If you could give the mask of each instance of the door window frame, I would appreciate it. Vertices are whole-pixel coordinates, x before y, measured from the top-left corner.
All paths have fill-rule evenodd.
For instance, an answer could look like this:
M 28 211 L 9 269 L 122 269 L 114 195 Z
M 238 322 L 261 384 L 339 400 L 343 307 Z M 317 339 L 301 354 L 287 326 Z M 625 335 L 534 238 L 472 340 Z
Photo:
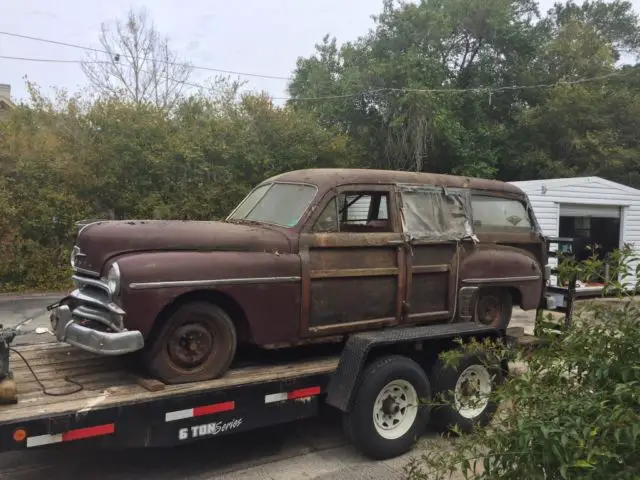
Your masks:
M 328 190 L 317 205 L 312 215 L 309 216 L 301 232 L 302 234 L 326 235 L 389 235 L 402 233 L 402 229 L 399 216 L 397 199 L 395 195 L 396 191 L 393 184 L 378 185 L 372 184 L 347 184 Z M 338 200 L 339 195 L 347 193 L 386 193 L 387 197 L 387 207 L 390 226 L 392 230 L 385 232 L 376 231 L 366 232 L 350 232 L 346 231 L 330 232 L 315 232 L 313 229 L 318 219 L 324 213 L 326 206 L 334 199 Z M 336 200 L 336 215 L 339 216 L 338 203 Z M 338 228 L 340 222 L 338 218 Z

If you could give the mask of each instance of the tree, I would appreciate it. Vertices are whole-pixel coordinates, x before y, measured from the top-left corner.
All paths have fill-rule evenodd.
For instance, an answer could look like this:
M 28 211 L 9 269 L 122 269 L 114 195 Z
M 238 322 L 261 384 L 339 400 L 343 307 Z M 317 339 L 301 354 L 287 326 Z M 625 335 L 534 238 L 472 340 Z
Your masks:
M 190 76 L 192 69 L 188 63 L 179 61 L 176 54 L 170 49 L 169 40 L 158 32 L 144 9 L 137 12 L 130 10 L 125 21 L 116 20 L 115 27 L 102 23 L 99 40 L 104 52 L 91 52 L 82 64 L 82 68 L 92 86 L 102 95 L 111 96 L 132 101 L 138 104 L 149 103 L 166 110 L 174 107 L 179 99 Z
M 387 0 L 381 14 L 375 17 L 376 27 L 367 35 L 340 48 L 327 38 L 317 48 L 317 54 L 309 59 L 300 59 L 289 89 L 296 106 L 314 111 L 324 122 L 338 126 L 360 141 L 367 153 L 366 157 L 373 166 L 396 169 L 479 175 L 492 178 L 496 173 L 496 146 L 504 134 L 503 121 L 509 118 L 509 106 L 518 93 L 508 92 L 490 98 L 482 88 L 487 85 L 498 86 L 521 80 L 544 37 L 542 28 L 533 24 L 538 12 L 535 3 L 529 0 L 435 0 L 398 4 Z M 316 102 L 297 98 L 333 95 L 339 98 Z M 446 93 L 443 89 L 469 89 L 465 94 Z
M 623 52 L 636 52 L 640 43 L 640 24 L 630 2 L 623 0 L 590 0 L 579 6 L 574 2 L 558 3 L 543 17 L 535 0 L 422 0 L 418 2 L 385 2 L 374 28 L 364 37 L 340 46 L 328 36 L 316 48 L 315 56 L 299 59 L 289 90 L 295 108 L 311 112 L 324 124 L 348 134 L 363 150 L 362 166 L 468 175 L 512 180 L 571 175 L 575 173 L 615 176 L 612 180 L 638 182 L 637 162 L 640 152 L 631 135 L 620 138 L 630 119 L 633 125 L 639 97 L 634 84 L 615 81 L 614 74 L 628 75 L 617 63 Z M 581 82 L 574 89 L 564 85 L 552 88 L 558 82 Z

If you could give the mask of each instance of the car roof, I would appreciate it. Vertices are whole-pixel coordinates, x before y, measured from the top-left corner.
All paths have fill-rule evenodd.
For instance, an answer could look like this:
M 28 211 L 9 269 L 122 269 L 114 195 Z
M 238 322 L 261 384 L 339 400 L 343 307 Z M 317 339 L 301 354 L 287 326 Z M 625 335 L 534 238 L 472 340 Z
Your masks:
M 276 181 L 283 182 L 306 183 L 316 185 L 319 189 L 324 190 L 342 185 L 357 184 L 372 184 L 389 185 L 402 183 L 413 184 L 421 184 L 448 187 L 468 188 L 472 189 L 508 192 L 522 195 L 523 191 L 519 187 L 502 181 L 460 176 L 441 174 L 372 169 L 315 168 L 290 171 L 267 179 L 264 183 Z

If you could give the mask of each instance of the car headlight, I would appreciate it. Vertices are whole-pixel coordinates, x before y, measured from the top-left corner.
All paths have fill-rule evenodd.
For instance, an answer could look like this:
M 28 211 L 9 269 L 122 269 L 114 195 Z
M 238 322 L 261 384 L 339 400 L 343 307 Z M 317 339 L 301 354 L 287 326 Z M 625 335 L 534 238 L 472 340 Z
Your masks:
M 121 276 L 119 267 L 116 261 L 111 266 L 107 276 L 107 283 L 109 291 L 111 295 L 118 295 L 120 291 L 121 282 L 120 281 Z
M 80 249 L 77 245 L 73 247 L 70 258 L 70 262 L 72 269 L 75 269 L 76 265 L 76 259 L 77 255 L 80 251 Z

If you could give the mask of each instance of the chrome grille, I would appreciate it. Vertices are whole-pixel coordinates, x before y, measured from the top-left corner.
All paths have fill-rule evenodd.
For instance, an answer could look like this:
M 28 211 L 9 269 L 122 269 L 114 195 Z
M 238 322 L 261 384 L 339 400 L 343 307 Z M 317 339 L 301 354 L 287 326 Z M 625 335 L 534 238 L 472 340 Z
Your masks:
M 101 279 L 79 275 L 73 275 L 72 278 L 77 288 L 70 295 L 76 302 L 75 308 L 71 311 L 73 317 L 79 320 L 87 320 L 99 323 L 114 331 L 118 332 L 124 330 L 123 321 L 125 313 L 118 305 L 113 302 L 109 293 L 107 282 Z

